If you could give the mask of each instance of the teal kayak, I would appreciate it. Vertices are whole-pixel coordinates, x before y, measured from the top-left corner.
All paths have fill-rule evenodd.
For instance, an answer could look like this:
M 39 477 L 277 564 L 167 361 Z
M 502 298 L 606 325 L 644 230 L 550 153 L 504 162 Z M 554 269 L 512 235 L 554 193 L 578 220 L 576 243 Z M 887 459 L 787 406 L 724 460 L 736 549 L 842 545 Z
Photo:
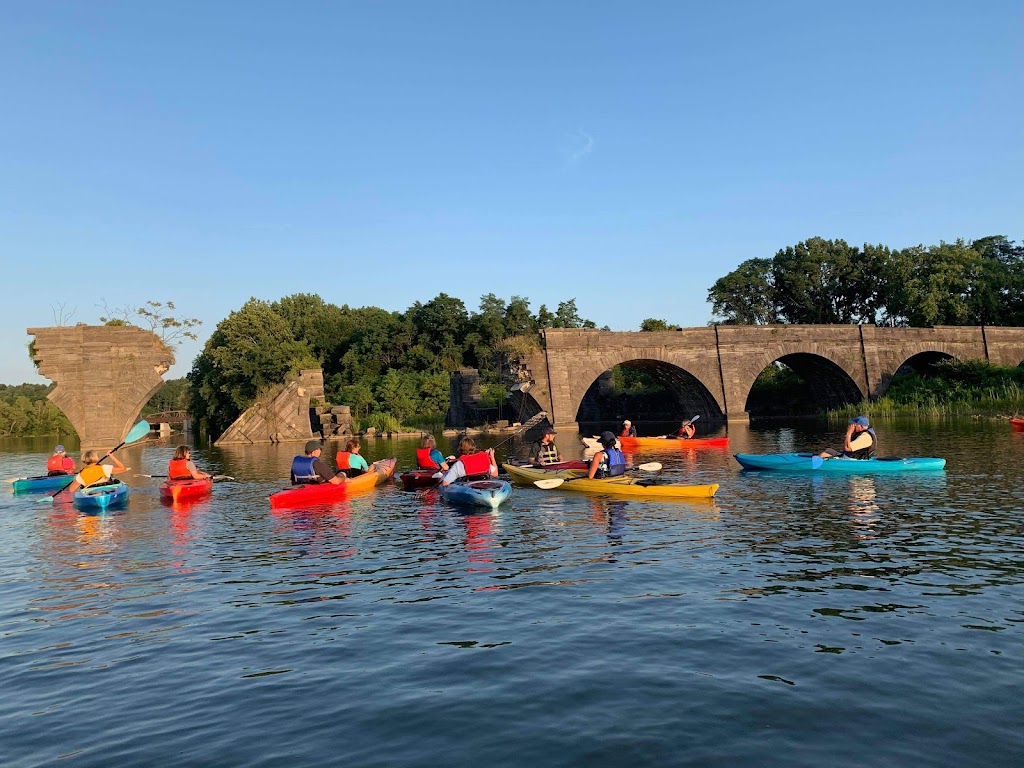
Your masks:
M 759 470 L 807 471 L 839 473 L 879 473 L 913 471 L 929 471 L 942 470 L 947 462 L 942 458 L 885 458 L 854 459 L 840 456 L 823 460 L 813 453 L 747 454 L 738 453 L 734 456 L 744 469 Z
M 14 493 L 28 493 L 54 491 L 70 485 L 74 478 L 74 475 L 62 474 L 61 475 L 45 476 L 40 476 L 25 478 L 19 478 L 13 481 L 12 485 Z
M 479 481 L 457 482 L 447 486 L 441 486 L 441 495 L 450 502 L 484 507 L 495 509 L 510 495 L 511 486 L 507 481 L 499 480 L 477 480 Z
M 96 485 L 76 490 L 73 495 L 73 502 L 75 507 L 81 509 L 97 509 L 102 510 L 125 503 L 129 494 L 129 486 L 116 480 L 108 484 Z

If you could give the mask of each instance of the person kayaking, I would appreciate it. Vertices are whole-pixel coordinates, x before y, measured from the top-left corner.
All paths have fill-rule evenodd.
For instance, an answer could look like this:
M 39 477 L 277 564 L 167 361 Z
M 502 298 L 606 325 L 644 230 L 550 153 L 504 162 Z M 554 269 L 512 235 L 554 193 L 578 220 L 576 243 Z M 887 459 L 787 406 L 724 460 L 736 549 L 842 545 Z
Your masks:
M 595 479 L 620 476 L 624 473 L 626 468 L 624 455 L 620 449 L 615 448 L 617 437 L 610 431 L 606 431 L 601 434 L 599 439 L 604 449 L 598 451 L 592 458 L 588 473 L 588 478 Z
M 562 457 L 554 441 L 556 432 L 553 428 L 549 427 L 544 430 L 540 440 L 533 443 L 530 450 L 529 459 L 531 463 L 542 466 L 545 465 L 558 463 L 562 461 Z
M 205 479 L 210 477 L 210 475 L 199 470 L 190 458 L 191 452 L 190 447 L 183 445 L 179 445 L 176 449 L 172 459 L 169 463 L 167 475 L 170 480 L 193 479 Z
M 369 468 L 365 459 L 360 454 L 361 447 L 358 439 L 350 438 L 346 443 L 345 450 L 337 452 L 336 457 L 336 462 L 339 470 L 348 477 L 355 477 L 366 472 Z
M 56 445 L 53 453 L 47 460 L 47 476 L 66 475 L 75 474 L 75 464 L 74 460 L 67 456 L 65 448 L 62 444 Z
M 450 468 L 449 464 L 439 450 L 436 449 L 436 441 L 432 434 L 425 434 L 421 439 L 421 446 L 416 450 L 417 468 L 423 470 L 431 470 L 447 472 Z
M 627 419 L 623 421 L 623 425 L 619 437 L 637 437 L 636 430 L 631 421 Z
M 475 441 L 467 436 L 461 439 L 458 448 L 459 457 L 445 474 L 442 480 L 442 485 L 447 486 L 463 478 L 472 479 L 498 476 L 498 469 L 493 448 L 482 451 L 477 451 Z
M 328 483 L 339 484 L 346 482 L 346 476 L 342 474 L 335 474 L 326 463 L 320 458 L 322 447 L 318 441 L 312 440 L 306 443 L 304 449 L 304 455 L 294 457 L 291 468 L 291 483 L 298 485 Z
M 691 420 L 684 420 L 678 430 L 666 436 L 668 437 L 682 439 L 692 439 L 695 433 L 695 428 L 691 422 Z
M 64 490 L 71 495 L 79 488 L 105 484 L 111 482 L 113 475 L 124 473 L 129 469 L 115 456 L 110 454 L 101 458 L 98 451 L 92 450 L 86 450 L 81 457 L 83 466 L 80 472 L 74 476 L 72 483 Z M 100 463 L 106 457 L 112 461 L 113 465 Z
M 866 416 L 857 416 L 850 420 L 845 436 L 843 450 L 839 451 L 830 448 L 823 451 L 818 455 L 823 459 L 834 458 L 840 456 L 857 459 L 868 459 L 874 454 L 877 444 L 877 437 Z

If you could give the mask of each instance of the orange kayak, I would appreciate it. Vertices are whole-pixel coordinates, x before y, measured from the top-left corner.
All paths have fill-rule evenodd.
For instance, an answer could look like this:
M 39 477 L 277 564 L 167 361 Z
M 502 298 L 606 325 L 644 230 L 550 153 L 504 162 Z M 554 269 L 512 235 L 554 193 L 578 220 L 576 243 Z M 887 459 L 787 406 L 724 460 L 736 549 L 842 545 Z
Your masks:
M 312 505 L 330 503 L 347 498 L 352 495 L 374 488 L 392 477 L 397 459 L 391 458 L 375 462 L 369 466 L 369 471 L 338 485 L 327 483 L 295 486 L 270 495 L 269 499 L 271 508 L 301 508 Z
M 1024 419 L 1018 418 L 1011 418 L 1010 423 L 1013 430 L 1019 432 L 1024 432 Z

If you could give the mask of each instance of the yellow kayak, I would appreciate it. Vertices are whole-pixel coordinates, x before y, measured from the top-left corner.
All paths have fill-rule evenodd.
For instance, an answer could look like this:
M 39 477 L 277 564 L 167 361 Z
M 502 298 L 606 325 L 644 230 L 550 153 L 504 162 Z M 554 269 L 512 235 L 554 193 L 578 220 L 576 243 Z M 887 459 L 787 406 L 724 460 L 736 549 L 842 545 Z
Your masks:
M 563 481 L 556 486 L 560 490 L 632 496 L 683 498 L 713 498 L 719 488 L 719 484 L 699 485 L 688 485 L 674 484 L 652 485 L 645 484 L 640 476 L 630 475 L 606 479 L 587 479 L 584 472 L 577 470 L 569 470 L 555 473 L 526 467 L 520 467 L 504 464 L 503 468 L 517 482 L 523 484 L 532 484 L 538 481 L 549 481 L 557 478 Z

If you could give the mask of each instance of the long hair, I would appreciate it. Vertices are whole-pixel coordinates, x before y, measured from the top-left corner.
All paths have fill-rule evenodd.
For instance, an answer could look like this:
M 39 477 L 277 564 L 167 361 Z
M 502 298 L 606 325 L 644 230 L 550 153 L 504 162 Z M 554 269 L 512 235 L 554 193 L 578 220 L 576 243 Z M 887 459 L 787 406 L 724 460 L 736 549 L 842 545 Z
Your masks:
M 173 460 L 181 460 L 186 458 L 190 452 L 190 447 L 185 445 L 179 445 L 176 449 L 173 456 Z
M 476 445 L 474 439 L 468 436 L 461 437 L 458 447 L 459 455 L 471 454 L 476 452 Z
M 355 449 L 360 448 L 360 444 L 357 439 L 351 438 L 346 442 L 345 451 L 351 453 Z

